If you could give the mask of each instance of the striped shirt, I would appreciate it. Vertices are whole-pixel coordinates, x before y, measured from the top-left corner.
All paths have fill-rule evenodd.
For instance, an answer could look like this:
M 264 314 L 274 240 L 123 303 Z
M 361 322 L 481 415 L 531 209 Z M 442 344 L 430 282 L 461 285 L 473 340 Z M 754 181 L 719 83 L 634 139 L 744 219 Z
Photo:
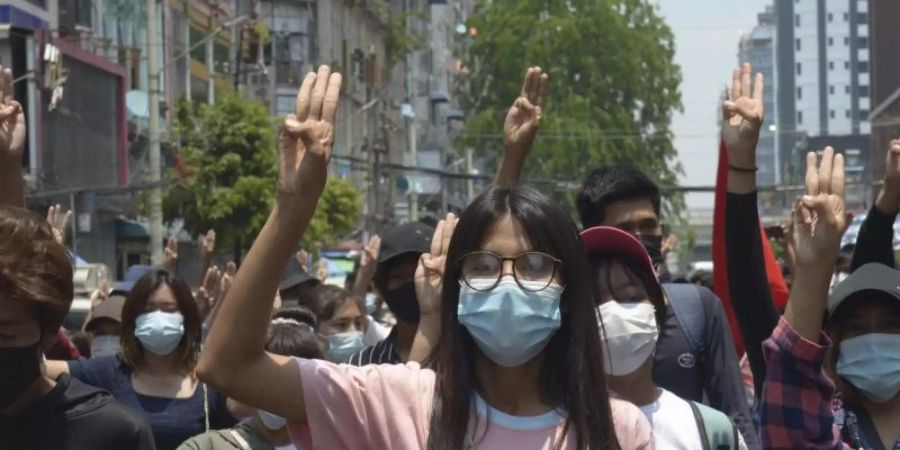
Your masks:
M 356 366 L 362 366 L 372 364 L 402 364 L 404 362 L 395 351 L 394 341 L 396 337 L 396 331 L 394 328 L 385 339 L 374 345 L 370 346 L 351 356 L 347 363 Z

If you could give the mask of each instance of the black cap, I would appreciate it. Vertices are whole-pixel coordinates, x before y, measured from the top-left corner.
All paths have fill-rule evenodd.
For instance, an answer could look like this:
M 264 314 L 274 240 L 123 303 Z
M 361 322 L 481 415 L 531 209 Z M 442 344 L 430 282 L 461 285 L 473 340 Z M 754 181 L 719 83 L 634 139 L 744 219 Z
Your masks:
M 882 293 L 895 300 L 900 302 L 900 271 L 879 263 L 870 263 L 860 267 L 834 288 L 828 302 L 828 312 L 830 317 L 840 304 L 855 294 L 865 291 L 872 291 Z
M 303 269 L 295 258 L 291 258 L 283 275 L 281 284 L 279 286 L 279 290 L 283 291 L 307 282 L 314 282 L 317 286 L 321 281 L 311 275 Z
M 395 257 L 410 253 L 422 254 L 430 251 L 431 242 L 435 229 L 425 224 L 418 222 L 413 222 L 394 227 L 386 231 L 381 238 L 382 242 L 379 257 L 379 264 L 383 263 Z

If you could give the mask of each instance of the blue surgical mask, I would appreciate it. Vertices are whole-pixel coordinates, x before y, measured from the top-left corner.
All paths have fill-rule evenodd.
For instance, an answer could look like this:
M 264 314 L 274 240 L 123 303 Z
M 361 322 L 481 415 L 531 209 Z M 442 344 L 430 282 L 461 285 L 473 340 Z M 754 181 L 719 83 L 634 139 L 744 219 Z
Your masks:
M 158 355 L 168 355 L 178 346 L 184 334 L 183 315 L 178 312 L 165 312 L 157 310 L 149 313 L 144 313 L 137 317 L 135 327 L 135 335 L 146 350 Z
M 876 403 L 883 403 L 893 398 L 900 390 L 900 334 L 893 334 L 871 333 L 847 339 L 840 343 L 840 353 L 836 368 L 838 375 L 844 378 L 863 393 L 868 399 Z
M 356 331 L 336 334 L 329 337 L 329 360 L 333 362 L 343 363 L 348 361 L 350 357 L 364 348 L 364 342 L 363 333 Z
M 522 289 L 512 276 L 506 276 L 490 291 L 475 291 L 465 283 L 461 283 L 461 287 L 458 308 L 458 321 L 466 327 L 478 346 L 485 355 L 498 364 L 505 367 L 515 367 L 520 366 L 534 357 L 544 348 L 561 324 L 560 300 L 563 290 L 558 284 L 552 283 L 541 291 L 533 292 Z M 485 280 L 486 285 L 493 284 L 494 280 Z
M 264 425 L 268 429 L 273 431 L 283 429 L 287 424 L 287 420 L 280 416 L 262 410 L 258 410 L 258 415 L 261 421 Z

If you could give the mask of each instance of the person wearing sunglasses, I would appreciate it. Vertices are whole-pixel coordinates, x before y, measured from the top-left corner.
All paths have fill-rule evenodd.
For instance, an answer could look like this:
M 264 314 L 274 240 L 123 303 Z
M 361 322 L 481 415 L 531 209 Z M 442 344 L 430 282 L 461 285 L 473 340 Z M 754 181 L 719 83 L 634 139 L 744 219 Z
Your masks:
M 297 112 L 286 119 L 281 138 L 279 193 L 273 209 L 222 304 L 198 368 L 200 377 L 242 402 L 286 418 L 293 437 L 306 425 L 316 449 L 485 449 L 496 448 L 635 449 L 652 447 L 649 426 L 635 406 L 609 397 L 603 375 L 601 349 L 584 252 L 569 215 L 537 191 L 525 189 L 492 189 L 478 197 L 463 213 L 458 223 L 452 215 L 438 225 L 429 253 L 423 255 L 416 272 L 415 285 L 421 320 L 441 324 L 429 369 L 415 363 L 356 366 L 270 354 L 263 349 L 272 305 L 263 299 L 272 295 L 278 284 L 278 267 L 286 263 L 311 219 L 327 178 L 341 78 L 324 66 L 315 74 L 308 74 L 298 93 Z M 503 261 L 503 276 L 484 281 L 462 275 L 461 257 L 480 250 L 516 260 L 522 253 L 542 252 L 559 261 L 550 279 L 530 280 L 509 261 Z

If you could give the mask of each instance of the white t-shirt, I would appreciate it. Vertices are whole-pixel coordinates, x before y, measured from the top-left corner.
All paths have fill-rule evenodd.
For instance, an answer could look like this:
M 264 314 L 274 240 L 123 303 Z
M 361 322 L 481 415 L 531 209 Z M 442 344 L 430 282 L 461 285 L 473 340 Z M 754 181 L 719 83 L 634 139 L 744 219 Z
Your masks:
M 699 430 L 690 404 L 685 400 L 666 390 L 660 388 L 657 400 L 651 404 L 638 407 L 649 421 L 654 435 L 656 449 L 674 449 L 693 450 L 703 448 Z M 739 450 L 746 450 L 747 448 L 742 436 L 738 432 Z

